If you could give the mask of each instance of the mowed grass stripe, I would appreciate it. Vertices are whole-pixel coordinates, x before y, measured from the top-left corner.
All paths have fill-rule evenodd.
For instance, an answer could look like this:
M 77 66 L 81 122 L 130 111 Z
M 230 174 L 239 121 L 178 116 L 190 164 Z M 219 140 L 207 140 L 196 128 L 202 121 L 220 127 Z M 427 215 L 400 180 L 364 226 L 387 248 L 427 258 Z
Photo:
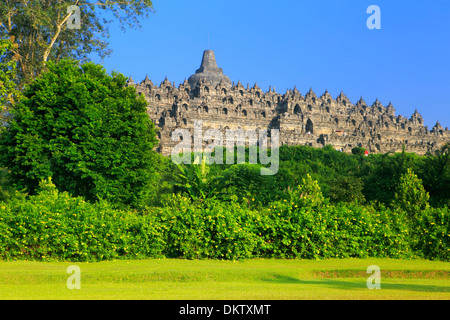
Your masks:
M 450 272 L 441 270 L 391 270 L 382 270 L 380 273 L 382 278 L 406 278 L 410 279 L 414 278 L 435 279 L 450 279 Z M 368 275 L 366 271 L 354 270 L 348 269 L 350 270 L 339 270 L 329 271 L 317 270 L 310 273 L 313 277 L 318 278 L 367 278 Z
M 92 263 L 46 262 L 30 262 L 26 261 L 0 262 L 0 299 L 287 299 L 450 299 L 450 263 L 436 261 L 383 259 L 303 260 L 248 260 L 236 262 L 231 261 L 201 260 L 155 259 L 151 260 L 127 260 Z M 81 290 L 69 290 L 65 284 L 69 276 L 66 272 L 69 265 L 78 265 L 81 271 Z M 381 290 L 367 290 L 366 280 L 371 275 L 366 272 L 369 265 L 378 265 L 381 270 Z

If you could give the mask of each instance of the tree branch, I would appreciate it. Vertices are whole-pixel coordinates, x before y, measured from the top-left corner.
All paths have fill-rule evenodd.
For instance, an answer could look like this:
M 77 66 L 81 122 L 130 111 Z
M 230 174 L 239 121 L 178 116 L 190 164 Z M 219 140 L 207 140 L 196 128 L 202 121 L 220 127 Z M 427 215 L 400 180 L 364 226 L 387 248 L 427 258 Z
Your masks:
M 57 25 L 57 30 L 51 41 L 49 45 L 46 49 L 43 56 L 43 61 L 46 62 L 50 53 L 51 50 L 61 31 L 61 29 L 63 25 L 68 19 L 72 14 L 73 13 L 69 13 L 63 20 L 60 24 Z

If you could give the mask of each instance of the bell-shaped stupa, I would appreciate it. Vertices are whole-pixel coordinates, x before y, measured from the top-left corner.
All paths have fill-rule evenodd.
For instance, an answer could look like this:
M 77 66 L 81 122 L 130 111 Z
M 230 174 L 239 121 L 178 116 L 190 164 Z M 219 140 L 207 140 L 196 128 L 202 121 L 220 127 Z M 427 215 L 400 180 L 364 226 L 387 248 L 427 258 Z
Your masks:
M 222 68 L 219 68 L 217 65 L 214 52 L 211 50 L 204 50 L 203 56 L 200 68 L 196 72 L 196 73 L 189 77 L 188 82 L 192 89 L 196 87 L 197 83 L 201 82 L 205 83 L 210 82 L 214 87 L 222 82 L 222 86 L 231 87 L 232 85 L 231 79 L 224 74 Z

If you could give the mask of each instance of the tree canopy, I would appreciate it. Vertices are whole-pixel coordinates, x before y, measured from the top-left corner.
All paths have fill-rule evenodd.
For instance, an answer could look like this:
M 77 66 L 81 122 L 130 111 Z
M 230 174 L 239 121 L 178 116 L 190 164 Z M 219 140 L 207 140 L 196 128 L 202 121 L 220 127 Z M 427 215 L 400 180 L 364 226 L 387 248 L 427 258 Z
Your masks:
M 7 115 L 10 108 L 20 97 L 21 93 L 18 89 L 15 81 L 17 76 L 16 63 L 16 58 L 18 57 L 13 57 L 13 59 L 9 61 L 0 61 L 0 120 L 3 125 L 4 119 Z M 9 40 L 0 40 L 0 57 L 4 55 L 11 50 L 16 49 L 18 45 Z
M 12 181 L 18 189 L 26 188 L 33 195 L 41 180 L 51 177 L 58 189 L 91 200 L 107 198 L 116 203 L 135 204 L 152 179 L 156 137 L 154 125 L 148 116 L 145 98 L 137 95 L 134 88 L 126 86 L 126 77 L 118 73 L 107 74 L 102 66 L 91 63 L 84 63 L 80 67 L 76 61 L 63 59 L 60 63 L 49 62 L 47 71 L 30 84 L 24 92 L 24 98 L 11 109 L 11 116 L 0 138 L 0 158 L 2 165 L 10 169 Z
M 108 44 L 106 40 L 109 36 L 108 26 L 114 19 L 118 20 L 122 29 L 131 28 L 140 28 L 139 18 L 146 18 L 153 10 L 152 2 L 147 0 L 15 0 L 5 0 L 0 2 L 0 39 L 11 39 L 15 45 L 11 50 L 0 55 L 0 61 L 10 61 L 15 58 L 18 65 L 18 72 L 22 83 L 28 83 L 45 69 L 45 62 L 49 60 L 59 61 L 64 58 L 71 58 L 83 61 L 87 61 L 89 54 L 96 52 L 101 57 L 108 56 L 111 52 L 108 48 Z M 81 27 L 72 29 L 67 27 L 72 21 L 74 12 L 68 8 L 75 5 L 79 10 Z

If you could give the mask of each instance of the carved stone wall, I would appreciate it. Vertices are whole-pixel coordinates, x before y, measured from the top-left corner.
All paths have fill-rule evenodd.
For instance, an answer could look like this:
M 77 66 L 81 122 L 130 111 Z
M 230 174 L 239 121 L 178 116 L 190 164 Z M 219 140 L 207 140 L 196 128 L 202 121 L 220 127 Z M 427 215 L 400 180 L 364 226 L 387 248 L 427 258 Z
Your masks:
M 230 84 L 221 69 L 217 67 L 214 54 L 209 50 L 204 53 L 201 66 L 196 73 L 177 87 L 166 79 L 159 85 L 154 85 L 147 77 L 137 85 L 130 77 L 128 85 L 135 86 L 137 92 L 144 95 L 148 102 L 148 114 L 159 129 L 158 136 L 160 140 L 158 151 L 165 155 L 170 155 L 173 147 L 180 141 L 172 141 L 172 134 L 175 129 L 183 128 L 189 130 L 193 136 L 194 121 L 202 121 L 202 129 L 220 129 L 224 136 L 227 129 L 234 130 L 279 129 L 280 145 L 307 145 L 315 147 L 331 145 L 337 149 L 350 153 L 353 147 L 364 147 L 372 153 L 400 152 L 404 144 L 407 152 L 412 152 L 422 155 L 429 151 L 432 152 L 450 141 L 450 132 L 438 123 L 430 130 L 424 124 L 423 118 L 417 111 L 409 118 L 395 115 L 395 110 L 392 104 L 384 106 L 377 100 L 370 106 L 362 98 L 354 105 L 342 92 L 334 99 L 327 91 L 318 98 L 311 88 L 304 96 L 295 88 L 282 94 L 275 92 L 275 87 L 264 93 L 257 85 L 244 87 L 240 82 Z

